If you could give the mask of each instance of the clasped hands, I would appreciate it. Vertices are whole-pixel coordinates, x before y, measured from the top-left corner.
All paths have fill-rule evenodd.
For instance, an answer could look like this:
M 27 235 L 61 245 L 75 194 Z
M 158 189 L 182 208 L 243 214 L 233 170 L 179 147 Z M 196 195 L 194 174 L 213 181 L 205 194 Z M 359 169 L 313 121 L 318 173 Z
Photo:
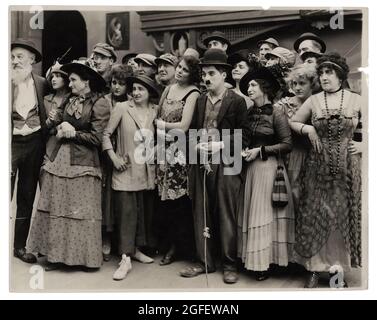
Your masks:
M 57 132 L 56 136 L 58 139 L 67 138 L 74 138 L 76 134 L 75 128 L 69 123 L 65 121 L 66 122 L 64 122 L 57 126 Z

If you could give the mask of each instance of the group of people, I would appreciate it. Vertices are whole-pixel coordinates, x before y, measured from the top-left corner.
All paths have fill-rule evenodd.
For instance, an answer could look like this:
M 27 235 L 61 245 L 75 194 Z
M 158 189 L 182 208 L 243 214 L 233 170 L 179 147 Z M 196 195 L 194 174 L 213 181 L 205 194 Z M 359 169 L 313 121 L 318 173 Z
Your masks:
M 113 274 L 113 280 L 123 280 L 132 269 L 132 260 L 152 264 L 157 251 L 164 253 L 159 265 L 168 265 L 178 258 L 195 257 L 195 262 L 182 270 L 179 275 L 188 278 L 215 271 L 220 262 L 225 283 L 237 283 L 239 262 L 260 281 L 268 279 L 272 266 L 302 265 L 308 272 L 307 288 L 317 287 L 320 273 L 329 272 L 337 264 L 345 271 L 361 265 L 361 97 L 349 89 L 347 78 L 349 68 L 345 58 L 336 53 L 326 53 L 326 43 L 313 33 L 302 34 L 294 43 L 294 51 L 280 46 L 275 38 L 258 41 L 259 53 L 243 50 L 227 55 L 232 44 L 222 32 L 214 31 L 202 41 L 207 48 L 202 57 L 191 47 L 179 58 L 169 53 L 156 57 L 148 53 L 128 54 L 116 65 L 117 54 L 109 44 L 96 44 L 89 58 L 84 57 L 65 64 L 56 63 L 47 70 L 46 79 L 32 73 L 32 65 L 41 61 L 42 56 L 31 41 L 19 38 L 11 43 L 12 119 L 12 197 L 17 175 L 17 211 L 14 236 L 14 256 L 28 263 L 36 263 L 39 256 L 47 257 L 46 272 L 65 266 L 82 266 L 87 271 L 96 270 L 116 252 L 120 258 L 119 268 Z M 187 150 L 178 147 L 175 132 L 187 138 Z M 33 204 L 38 183 L 40 187 L 37 209 L 32 218 Z M 194 152 L 196 162 L 187 161 L 189 152 Z M 193 129 L 200 133 L 194 140 L 189 134 Z M 242 163 L 240 170 L 233 170 L 237 159 Z

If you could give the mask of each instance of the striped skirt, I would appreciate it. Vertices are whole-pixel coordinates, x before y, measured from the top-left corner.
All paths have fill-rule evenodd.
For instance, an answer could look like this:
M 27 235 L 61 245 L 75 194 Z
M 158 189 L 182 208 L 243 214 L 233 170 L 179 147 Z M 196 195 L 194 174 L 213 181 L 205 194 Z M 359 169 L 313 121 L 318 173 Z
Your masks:
M 242 221 L 238 246 L 238 255 L 242 260 L 246 269 L 256 271 L 264 271 L 268 270 L 270 264 L 276 264 L 282 266 L 287 266 L 289 261 L 293 259 L 294 231 L 295 233 L 293 203 L 292 194 L 285 168 L 284 175 L 286 182 L 288 194 L 288 205 L 283 208 L 277 208 L 272 206 L 272 196 L 273 184 L 277 167 L 277 161 L 275 157 L 270 157 L 266 162 L 259 159 L 254 160 L 249 166 L 247 170 L 244 194 L 244 200 L 242 216 L 238 221 Z

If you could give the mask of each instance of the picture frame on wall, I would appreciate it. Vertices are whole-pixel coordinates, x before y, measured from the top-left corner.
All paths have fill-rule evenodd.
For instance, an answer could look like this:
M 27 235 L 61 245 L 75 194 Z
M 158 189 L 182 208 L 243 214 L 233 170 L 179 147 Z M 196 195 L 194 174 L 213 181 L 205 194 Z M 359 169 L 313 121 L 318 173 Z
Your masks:
M 106 14 L 106 41 L 109 45 L 113 46 L 115 50 L 128 50 L 129 48 L 130 21 L 129 12 L 117 12 L 115 13 L 110 13 Z

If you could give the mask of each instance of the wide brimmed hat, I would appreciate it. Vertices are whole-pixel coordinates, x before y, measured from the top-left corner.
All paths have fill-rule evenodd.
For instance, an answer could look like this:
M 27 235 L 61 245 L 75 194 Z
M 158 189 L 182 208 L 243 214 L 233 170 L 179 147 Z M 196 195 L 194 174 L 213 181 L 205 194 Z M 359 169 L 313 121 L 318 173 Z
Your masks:
M 42 56 L 38 49 L 37 51 L 35 44 L 32 41 L 28 40 L 19 38 L 11 42 L 11 50 L 12 50 L 17 47 L 20 47 L 26 49 L 31 52 L 35 54 L 35 63 L 37 63 L 41 61 L 42 60 Z
M 201 67 L 210 65 L 217 66 L 221 66 L 227 68 L 232 68 L 232 66 L 226 62 L 229 60 L 226 54 L 223 50 L 219 49 L 208 49 L 204 54 L 199 64 Z
M 125 55 L 124 55 L 122 59 L 122 63 L 125 64 L 132 58 L 134 58 L 139 54 L 135 53 L 129 53 Z
M 126 86 L 131 90 L 133 83 L 137 83 L 141 84 L 147 88 L 150 93 L 151 96 L 159 96 L 160 93 L 154 80 L 147 76 L 143 75 L 139 75 L 135 76 L 131 76 L 126 78 Z
M 242 77 L 240 83 L 240 90 L 243 94 L 247 96 L 248 92 L 249 82 L 252 80 L 258 79 L 267 81 L 271 86 L 274 91 L 278 91 L 280 89 L 280 85 L 279 83 L 272 73 L 265 67 L 261 67 L 259 68 L 254 70 L 250 72 L 249 72 Z
M 67 73 L 68 74 L 72 73 L 76 73 L 80 76 L 83 73 L 90 76 L 90 81 L 91 81 L 95 83 L 97 89 L 101 90 L 99 89 L 106 87 L 106 82 L 104 78 L 93 68 L 92 68 L 87 60 L 82 59 L 80 60 L 75 60 L 70 63 L 66 64 L 61 67 L 61 70 Z
M 285 63 L 289 66 L 291 67 L 293 66 L 295 62 L 295 58 L 296 58 L 294 53 L 288 49 L 281 47 L 277 47 L 272 50 L 272 51 L 265 54 L 265 57 L 268 61 L 269 57 L 274 56 L 279 58 Z
M 157 66 L 155 61 L 156 57 L 154 55 L 146 53 L 139 53 L 134 59 L 134 60 L 136 63 L 143 62 L 150 66 L 158 67 Z
M 228 63 L 233 66 L 241 61 L 245 61 L 248 65 L 250 63 L 249 58 L 249 50 L 245 49 L 238 51 L 228 56 Z
M 92 51 L 93 53 L 97 53 L 110 58 L 114 58 L 113 59 L 115 63 L 117 59 L 117 56 L 113 47 L 105 43 L 97 43 L 94 47 Z
M 162 55 L 161 56 L 156 58 L 155 61 L 156 65 L 160 64 L 161 63 L 167 63 L 175 67 L 177 66 L 179 61 L 177 57 L 172 54 L 168 53 Z
M 326 45 L 324 41 L 318 36 L 313 33 L 304 33 L 299 36 L 299 37 L 294 43 L 294 48 L 296 52 L 298 52 L 299 46 L 303 41 L 308 40 L 313 40 L 317 42 L 321 45 L 321 53 L 324 53 L 326 50 Z
M 231 44 L 229 40 L 226 37 L 225 33 L 218 31 L 214 31 L 203 39 L 203 44 L 207 47 L 210 41 L 213 40 L 218 40 L 224 43 L 228 44 L 229 47 Z
M 274 47 L 278 47 L 279 45 L 278 41 L 275 39 L 271 37 L 264 40 L 261 40 L 257 42 L 257 46 L 259 47 L 263 44 L 265 43 L 273 45 Z
M 311 51 L 307 51 L 303 52 L 300 56 L 301 60 L 304 61 L 308 58 L 311 57 L 313 57 L 318 58 L 322 56 L 322 54 L 320 53 L 315 52 Z

